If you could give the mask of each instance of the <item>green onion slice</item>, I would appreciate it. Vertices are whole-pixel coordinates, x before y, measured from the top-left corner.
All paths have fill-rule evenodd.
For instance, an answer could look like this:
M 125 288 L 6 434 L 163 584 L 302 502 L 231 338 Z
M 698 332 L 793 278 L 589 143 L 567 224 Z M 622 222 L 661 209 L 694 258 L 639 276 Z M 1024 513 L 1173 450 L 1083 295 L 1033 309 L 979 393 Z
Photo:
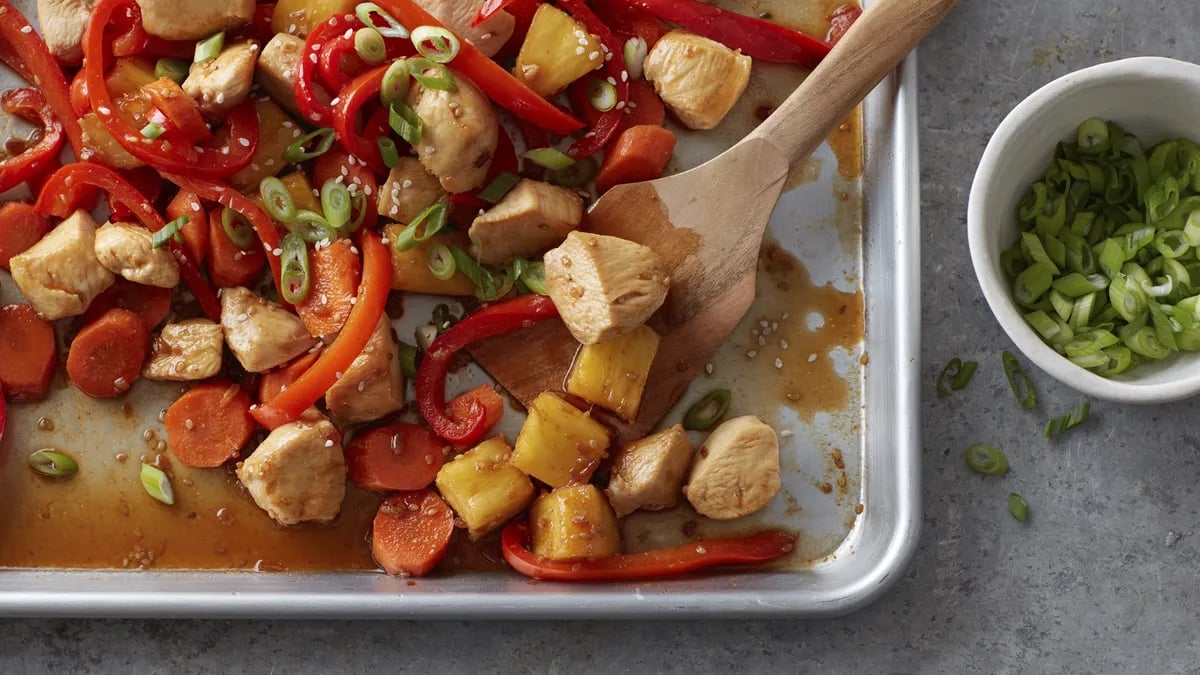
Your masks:
M 1110 146 L 1110 136 L 1108 124 L 1104 120 L 1097 118 L 1092 118 L 1084 121 L 1079 127 L 1077 134 L 1077 144 L 1081 152 L 1090 155 L 1098 155 L 1108 150 Z
M 416 377 L 417 364 L 420 351 L 417 347 L 401 341 L 398 346 L 398 355 L 399 365 L 402 372 L 406 377 L 411 378 Z
M 1025 499 L 1017 493 L 1009 493 L 1008 506 L 1010 514 L 1019 521 L 1023 522 L 1027 521 L 1028 505 Z
M 412 250 L 439 233 L 446 226 L 448 211 L 447 202 L 439 201 L 425 209 L 419 214 L 398 234 L 394 238 L 392 244 L 397 251 L 407 251 Z
M 170 240 L 174 239 L 180 241 L 182 238 L 180 234 L 181 229 L 189 222 L 189 216 L 184 215 L 168 223 L 161 229 L 152 234 L 151 240 L 153 248 L 160 248 L 168 244 Z
M 562 170 L 549 172 L 546 178 L 547 182 L 558 185 L 575 188 L 580 188 L 585 186 L 598 175 L 599 165 L 593 157 L 587 157 L 576 161 L 571 165 Z
M 375 27 L 382 36 L 389 38 L 407 39 L 410 35 L 409 30 L 376 3 L 370 2 L 364 2 L 357 5 L 355 9 L 355 15 L 361 22 L 367 26 Z
M 407 59 L 412 78 L 422 85 L 429 89 L 444 91 L 452 91 L 456 88 L 454 77 L 448 69 L 442 64 L 425 57 L 414 57 Z
M 225 34 L 223 30 L 207 38 L 196 43 L 194 53 L 194 63 L 202 63 L 216 57 L 222 50 L 224 46 Z
M 1008 460 L 1003 452 L 991 446 L 980 444 L 976 444 L 967 448 L 965 455 L 965 462 L 971 470 L 984 475 L 1001 475 L 1007 472 L 1009 467 Z
M 351 198 L 351 212 L 353 215 L 351 222 L 345 227 L 346 234 L 352 234 L 358 231 L 365 221 L 368 209 L 372 206 L 363 192 L 358 191 Z
M 289 145 L 284 151 L 283 158 L 290 163 L 298 163 L 314 159 L 328 152 L 332 147 L 335 137 L 334 130 L 330 128 L 320 128 L 302 136 Z M 318 142 L 309 150 L 304 149 L 315 140 Z
M 1024 408 L 1033 409 L 1036 405 L 1036 392 L 1031 381 L 1013 354 L 1007 350 L 1002 353 L 1002 359 L 1005 373 L 1014 394 Z
M 155 139 L 161 136 L 165 131 L 165 127 L 155 122 L 149 122 L 140 130 L 140 134 L 145 138 L 150 139 Z
M 340 229 L 350 221 L 351 215 L 351 199 L 349 191 L 343 183 L 331 178 L 326 181 L 320 191 L 320 200 L 325 221 L 331 229 Z
M 454 246 L 448 246 L 454 258 L 457 270 L 469 278 L 476 285 L 476 298 L 484 302 L 489 302 L 497 300 L 507 295 L 515 283 L 514 274 L 510 273 L 506 274 L 498 281 L 495 274 L 480 264 L 466 252 Z
M 439 334 L 448 330 L 457 323 L 459 319 L 452 312 L 449 305 L 445 303 L 439 303 L 434 308 L 432 312 L 432 321 Z
M 943 367 L 937 379 L 937 390 L 940 396 L 949 396 L 952 392 L 964 389 L 969 384 L 979 364 L 972 360 L 964 362 L 958 358 L 953 358 Z
M 1054 437 L 1071 430 L 1080 425 L 1088 419 L 1090 411 L 1090 404 L 1086 402 L 1074 408 L 1067 414 L 1057 417 L 1051 418 L 1047 423 L 1044 429 L 1044 437 L 1049 438 Z
M 711 429 L 727 412 L 732 400 L 732 392 L 728 389 L 715 389 L 707 393 L 687 410 L 683 419 L 683 427 L 688 430 L 695 431 L 705 431 Z
M 223 208 L 221 214 L 222 229 L 229 240 L 242 250 L 247 250 L 255 243 L 256 236 L 253 228 L 247 218 L 240 213 L 230 208 Z
M 140 472 L 140 480 L 143 487 L 148 494 L 158 501 L 168 505 L 173 505 L 175 501 L 172 484 L 169 477 L 160 469 L 152 465 L 143 463 Z
M 287 224 L 296 218 L 297 210 L 295 202 L 290 191 L 283 181 L 273 176 L 262 179 L 259 188 L 264 208 L 271 217 Z
M 385 166 L 390 169 L 396 167 L 400 161 L 400 156 L 396 144 L 390 137 L 384 136 L 380 136 L 376 142 L 381 154 Z
M 411 75 L 409 62 L 405 59 L 399 59 L 392 62 L 386 70 L 381 84 L 380 97 L 381 103 L 388 108 L 393 102 L 402 101 L 407 97 L 411 84 Z
M 422 56 L 436 63 L 446 64 L 450 62 L 459 54 L 461 47 L 458 37 L 444 27 L 436 26 L 419 26 L 412 31 L 411 38 L 413 45 Z
M 479 192 L 478 197 L 483 201 L 494 204 L 498 202 L 513 188 L 517 185 L 521 179 L 519 175 L 509 172 L 504 172 L 499 175 L 488 184 L 484 189 Z
M 288 232 L 283 238 L 281 260 L 281 282 L 283 299 L 292 304 L 303 302 L 309 295 L 311 287 L 308 250 L 305 242 L 300 236 L 293 232 Z
M 307 209 L 297 211 L 295 218 L 286 224 L 288 231 L 298 237 L 304 242 L 313 243 L 335 240 L 338 235 L 336 230 L 325 218 L 322 214 Z
M 453 255 L 447 246 L 439 242 L 436 242 L 429 246 L 426 252 L 426 261 L 429 268 L 434 277 L 440 280 L 449 280 L 455 273 L 457 268 Z
M 618 101 L 616 89 L 614 85 L 605 80 L 597 79 L 591 82 L 588 87 L 588 98 L 590 103 L 597 111 L 604 112 L 612 110 L 616 105 Z
M 564 153 L 554 148 L 548 147 L 529 150 L 523 153 L 523 157 L 547 169 L 554 171 L 561 171 L 573 165 L 576 161 Z
M 180 84 L 186 79 L 189 73 L 190 63 L 179 59 L 165 58 L 161 58 L 156 61 L 154 73 L 156 78 L 168 78 Z
M 644 60 L 648 53 L 648 45 L 645 39 L 638 37 L 634 37 L 627 40 L 623 48 L 623 53 L 626 69 L 631 79 L 640 79 L 643 75 L 643 66 Z
M 423 135 L 423 122 L 414 110 L 406 104 L 400 101 L 393 101 L 389 108 L 388 122 L 391 127 L 398 135 L 411 145 L 416 145 L 420 143 Z
M 514 260 L 514 273 L 517 281 L 523 284 L 530 292 L 540 295 L 548 295 L 546 284 L 544 263 L 540 260 L 527 260 L 518 258 Z
M 49 477 L 58 478 L 67 477 L 77 473 L 79 468 L 77 462 L 70 456 L 59 451 L 47 448 L 36 451 L 30 454 L 27 461 L 30 467 L 39 474 Z
M 375 27 L 367 26 L 357 30 L 354 35 L 355 52 L 360 59 L 369 65 L 378 65 L 383 63 L 387 58 L 386 44 L 382 35 Z

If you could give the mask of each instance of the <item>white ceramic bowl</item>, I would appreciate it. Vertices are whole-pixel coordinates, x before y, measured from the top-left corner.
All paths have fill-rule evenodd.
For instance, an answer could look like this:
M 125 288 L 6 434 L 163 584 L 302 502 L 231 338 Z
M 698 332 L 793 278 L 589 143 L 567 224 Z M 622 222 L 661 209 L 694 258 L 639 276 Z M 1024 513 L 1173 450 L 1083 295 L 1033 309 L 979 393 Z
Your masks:
M 1075 138 L 1078 124 L 1092 116 L 1114 121 L 1138 137 L 1147 148 L 1166 138 L 1184 137 L 1200 142 L 1200 65 L 1164 58 L 1132 58 L 1079 70 L 1049 83 L 1024 100 L 1005 118 L 990 140 L 973 181 L 968 208 L 968 235 L 973 266 L 986 299 L 1001 326 L 1029 360 L 1061 382 L 1092 397 L 1119 402 L 1146 404 L 1180 400 L 1200 393 L 1200 353 L 1181 353 L 1159 362 L 1145 363 L 1115 378 L 1103 378 L 1077 366 L 1045 344 L 1024 320 L 999 263 L 1000 253 L 1018 240 L 1017 206 L 1031 184 L 1043 176 L 1058 142 Z

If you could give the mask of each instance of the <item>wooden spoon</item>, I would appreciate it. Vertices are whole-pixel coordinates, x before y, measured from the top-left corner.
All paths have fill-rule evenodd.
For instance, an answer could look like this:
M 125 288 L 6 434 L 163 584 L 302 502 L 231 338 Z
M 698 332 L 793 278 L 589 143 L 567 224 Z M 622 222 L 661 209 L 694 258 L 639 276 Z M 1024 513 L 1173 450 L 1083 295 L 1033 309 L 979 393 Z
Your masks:
M 658 180 L 615 187 L 594 204 L 587 217 L 588 231 L 625 238 L 649 246 L 662 257 L 670 273 L 671 287 L 666 303 L 651 324 L 662 336 L 637 419 L 630 424 L 605 416 L 624 441 L 637 438 L 651 431 L 682 395 L 693 378 L 738 324 L 754 299 L 758 255 L 771 213 L 790 174 L 956 5 L 958 0 L 880 0 L 873 2 L 831 52 L 775 112 L 753 132 L 723 154 L 694 169 Z M 544 390 L 561 391 L 579 345 L 557 319 L 473 346 L 470 353 L 501 385 L 526 405 Z

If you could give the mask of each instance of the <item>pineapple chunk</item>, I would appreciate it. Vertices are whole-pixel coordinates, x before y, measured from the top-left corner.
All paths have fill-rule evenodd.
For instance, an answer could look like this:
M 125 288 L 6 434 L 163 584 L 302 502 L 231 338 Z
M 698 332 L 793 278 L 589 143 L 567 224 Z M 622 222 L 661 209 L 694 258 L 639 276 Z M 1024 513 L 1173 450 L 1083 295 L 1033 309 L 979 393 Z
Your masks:
M 314 189 L 303 171 L 298 170 L 281 178 L 281 180 L 289 191 L 298 209 L 306 209 L 320 213 L 322 209 L 318 196 L 314 193 Z
M 534 553 L 549 559 L 559 561 L 591 560 L 614 556 L 621 552 L 620 530 L 612 509 L 603 495 L 594 485 L 584 484 L 560 488 L 536 498 L 530 510 L 531 534 L 531 546 Z
M 392 289 L 416 293 L 456 296 L 473 296 L 476 289 L 475 285 L 463 272 L 457 272 L 448 279 L 444 280 L 438 279 L 429 268 L 426 255 L 429 245 L 436 242 L 465 249 L 469 246 L 466 235 L 460 233 L 444 234 L 433 237 L 427 242 L 407 251 L 400 251 L 393 247 L 389 247 L 393 268 Z M 394 242 L 406 225 L 399 223 L 392 223 L 384 227 L 385 237 Z
M 497 436 L 482 443 L 473 449 L 442 466 L 436 477 L 436 485 L 441 494 L 467 526 L 471 539 L 479 539 L 525 509 L 535 495 L 535 489 L 529 477 L 513 466 L 510 460 L 513 454 L 503 436 Z
M 272 33 L 287 33 L 304 38 L 319 23 L 337 14 L 353 14 L 359 0 L 279 0 L 272 15 L 271 26 Z
M 582 346 L 570 373 L 566 386 L 567 392 L 616 413 L 625 420 L 631 422 L 637 418 L 643 393 L 660 339 L 655 331 L 644 325 L 629 333 L 595 344 Z
M 157 79 L 154 73 L 155 63 L 146 59 L 133 57 L 117 58 L 105 80 L 111 97 L 115 100 L 138 92 L 145 85 Z
M 512 459 L 513 465 L 554 489 L 570 484 L 587 482 L 605 456 L 609 441 L 608 430 L 588 415 L 553 393 L 544 391 L 529 405 L 528 416 L 519 433 Z
M 300 128 L 287 112 L 277 104 L 269 99 L 259 99 L 254 102 L 260 132 L 252 163 L 229 178 L 229 183 L 242 192 L 257 187 L 263 178 L 276 175 L 289 164 L 283 157 L 286 150 L 302 132 Z
M 516 78 L 542 96 L 548 98 L 558 93 L 571 83 L 603 65 L 604 61 L 599 40 L 587 32 L 582 25 L 565 12 L 548 4 L 543 4 L 538 7 L 516 61 L 514 72 Z
M 79 119 L 84 144 L 83 159 L 97 162 L 114 169 L 132 169 L 145 165 L 123 148 L 112 136 L 94 112 L 89 112 Z

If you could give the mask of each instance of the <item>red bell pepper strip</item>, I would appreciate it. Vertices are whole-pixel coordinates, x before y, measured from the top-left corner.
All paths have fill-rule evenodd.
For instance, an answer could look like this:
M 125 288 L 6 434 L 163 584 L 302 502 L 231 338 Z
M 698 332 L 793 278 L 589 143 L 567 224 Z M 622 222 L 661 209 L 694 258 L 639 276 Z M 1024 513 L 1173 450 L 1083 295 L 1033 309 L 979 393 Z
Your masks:
M 151 203 L 155 203 L 162 192 L 163 180 L 158 172 L 147 166 L 143 166 L 132 169 L 124 170 L 118 170 L 118 174 L 133 186 Z M 119 201 L 110 197 L 108 201 L 111 221 L 127 221 L 135 216 L 126 206 Z
M 486 21 L 496 14 L 518 1 L 519 0 L 485 0 L 477 14 L 472 20 L 470 24 L 473 28 Z
M 70 102 L 69 86 L 61 68 L 41 37 L 22 14 L 6 0 L 0 0 L 0 40 L 14 57 L 23 60 L 24 68 L 14 68 L 25 77 L 31 84 L 40 89 L 50 108 L 58 119 L 77 157 L 84 151 L 82 131 Z
M 119 115 L 105 82 L 104 69 L 106 39 L 104 30 L 115 13 L 124 10 L 135 14 L 140 22 L 140 12 L 133 0 L 100 0 L 92 11 L 84 35 L 85 70 L 88 94 L 93 110 L 116 141 L 133 156 L 162 172 L 181 173 L 203 178 L 221 178 L 237 172 L 249 165 L 253 158 L 259 140 L 257 115 L 252 101 L 247 101 L 232 110 L 228 116 L 228 138 L 220 147 L 202 147 L 177 143 L 165 138 L 148 139 Z M 90 153 L 86 152 L 79 157 L 85 160 Z
M 830 45 L 820 40 L 771 22 L 721 9 L 696 0 L 623 0 L 631 5 L 643 8 L 655 17 L 678 25 L 759 60 L 783 63 L 793 63 L 812 68 L 828 54 Z
M 352 79 L 370 67 L 358 56 L 354 43 L 354 29 L 349 29 L 321 46 L 321 51 L 318 56 L 318 72 L 321 83 L 331 92 L 340 92 Z
M 504 528 L 502 535 L 502 552 L 507 563 L 517 572 L 533 578 L 554 581 L 630 581 L 670 577 L 717 566 L 768 562 L 791 553 L 795 547 L 795 536 L 781 531 L 766 531 L 753 535 L 728 539 L 705 540 L 670 548 L 582 561 L 554 561 L 535 554 L 528 548 L 530 536 L 527 521 L 515 521 Z
M 623 55 L 623 46 L 610 29 L 593 13 L 584 0 L 560 0 L 560 4 L 590 33 L 597 35 L 608 52 L 605 56 L 605 70 L 608 82 L 615 87 L 617 101 L 614 107 L 602 114 L 592 129 L 570 147 L 566 154 L 578 160 L 593 155 L 615 138 L 625 115 L 625 108 L 629 100 L 629 77 Z
M 276 288 L 282 299 L 281 267 L 279 251 L 281 239 L 279 233 L 270 217 L 249 198 L 228 185 L 218 182 L 167 173 L 163 177 L 179 186 L 181 190 L 193 193 L 203 200 L 215 202 L 244 216 L 250 222 L 263 246 Z
M 635 37 L 640 37 L 647 42 L 648 47 L 652 47 L 667 31 L 663 23 L 639 7 L 632 6 L 624 0 L 593 0 L 590 7 L 612 31 L 621 38 L 626 40 Z
M 835 10 L 833 14 L 829 17 L 830 24 L 830 28 L 826 37 L 826 41 L 831 45 L 836 45 L 862 14 L 863 10 L 859 7 L 855 5 L 843 5 Z
M 109 26 L 110 34 L 116 33 L 115 37 L 109 38 L 113 55 L 119 57 L 125 57 L 140 53 L 146 49 L 149 43 L 149 36 L 143 28 L 140 16 L 140 11 L 136 12 L 127 5 L 122 10 L 115 13 Z
M 6 402 L 2 385 L 0 385 L 0 442 L 2 442 L 6 425 Z
M 391 285 L 392 271 L 390 253 L 377 234 L 363 230 L 359 242 L 363 255 L 363 273 L 355 304 L 343 327 L 332 344 L 323 351 L 316 362 L 283 391 L 263 404 L 252 408 L 251 413 L 260 424 L 272 430 L 297 418 L 332 386 L 364 349 L 383 315 Z
M 299 61 L 299 67 L 293 87 L 293 91 L 300 111 L 309 123 L 319 126 L 331 126 L 334 111 L 331 105 L 324 100 L 330 97 L 323 91 L 318 91 L 316 79 L 320 59 L 319 54 L 326 45 L 347 30 L 353 30 L 362 25 L 354 16 L 337 14 L 315 27 L 307 37 Z
M 165 227 L 166 222 L 139 190 L 113 170 L 95 163 L 77 162 L 64 166 L 47 179 L 35 204 L 36 210 L 65 219 L 87 198 L 89 186 L 98 188 L 108 193 L 110 200 L 120 203 L 150 231 L 155 232 Z M 179 265 L 181 277 L 207 316 L 214 321 L 219 321 L 220 307 L 215 295 L 189 257 L 186 248 L 173 239 L 169 245 Z
M 195 100 L 186 94 L 178 83 L 168 78 L 164 77 L 143 85 L 142 90 L 148 95 L 151 102 L 170 122 L 183 141 L 191 143 L 206 141 L 213 136 Z
M 19 88 L 6 91 L 0 97 L 0 109 L 10 115 L 14 115 L 35 123 L 40 123 L 43 128 L 40 140 L 20 154 L 0 160 L 0 193 L 33 178 L 55 162 L 64 139 L 62 128 L 39 90 L 31 88 Z
M 422 360 L 416 374 L 415 387 L 419 410 L 434 432 L 451 444 L 469 446 L 480 441 L 487 430 L 486 408 L 479 400 L 473 401 L 467 414 L 449 414 L 445 398 L 445 380 L 451 364 L 457 354 L 471 344 L 480 340 L 513 332 L 559 315 L 557 308 L 548 297 L 535 294 L 529 294 L 483 307 L 463 319 L 433 341 Z
M 584 126 L 581 122 L 549 102 L 514 78 L 509 72 L 486 56 L 464 39 L 459 53 L 449 65 L 474 83 L 495 103 L 516 116 L 527 120 L 554 133 L 564 135 L 578 130 Z M 445 27 L 413 0 L 379 0 L 378 4 L 404 25 L 411 27 L 424 26 Z
M 340 143 L 352 155 L 366 162 L 373 171 L 381 173 L 386 170 L 381 153 L 374 138 L 367 139 L 364 134 L 360 134 L 356 126 L 360 111 L 365 105 L 377 101 L 383 79 L 388 67 L 380 66 L 358 76 L 342 89 L 337 104 L 334 108 L 333 127 Z

